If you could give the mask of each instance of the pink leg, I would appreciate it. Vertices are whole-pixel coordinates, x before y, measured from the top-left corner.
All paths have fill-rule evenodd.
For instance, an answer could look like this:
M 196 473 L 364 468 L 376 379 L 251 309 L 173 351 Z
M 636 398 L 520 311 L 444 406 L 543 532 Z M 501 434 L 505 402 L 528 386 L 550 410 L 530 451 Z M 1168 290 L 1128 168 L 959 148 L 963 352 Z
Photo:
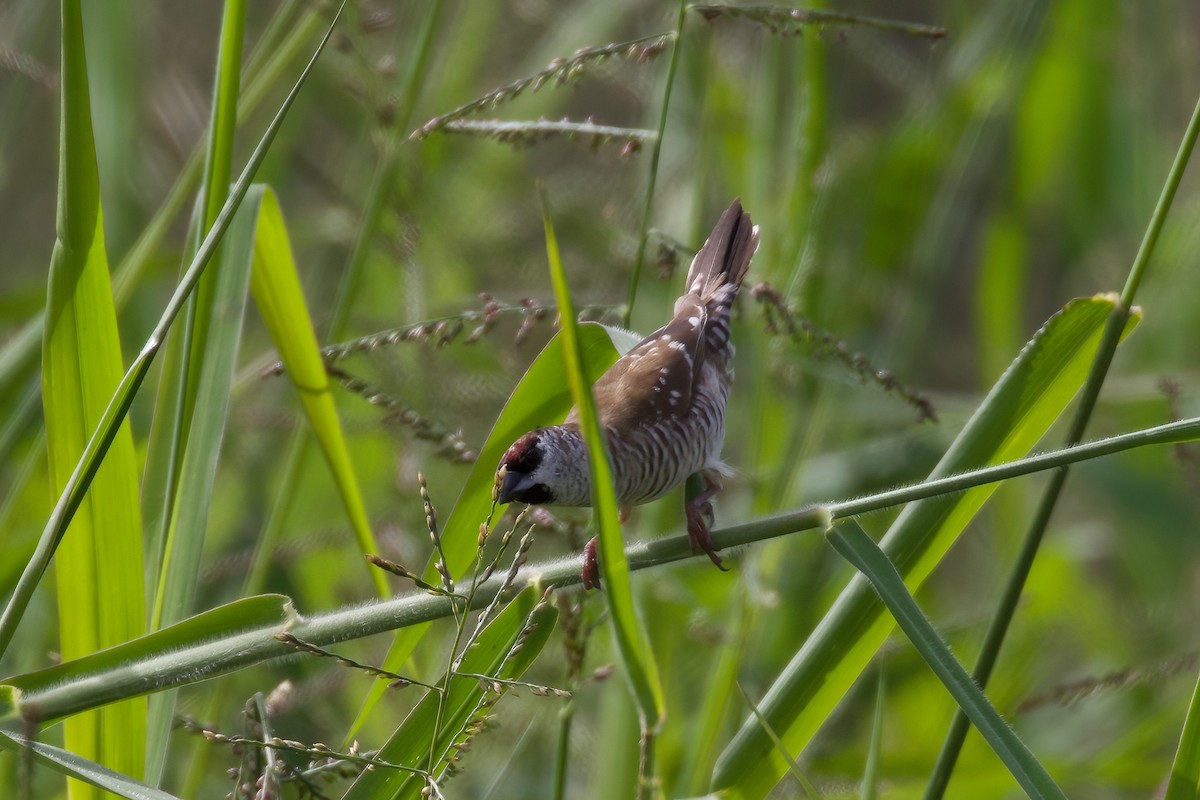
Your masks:
M 693 552 L 705 552 L 713 564 L 723 571 L 727 571 L 716 551 L 717 550 L 710 533 L 710 528 L 713 518 L 713 511 L 711 500 L 722 488 L 722 481 L 719 473 L 712 470 L 705 470 L 697 475 L 703 483 L 703 488 L 697 495 L 687 497 L 685 508 L 689 538 Z M 693 482 L 689 478 L 689 489 Z

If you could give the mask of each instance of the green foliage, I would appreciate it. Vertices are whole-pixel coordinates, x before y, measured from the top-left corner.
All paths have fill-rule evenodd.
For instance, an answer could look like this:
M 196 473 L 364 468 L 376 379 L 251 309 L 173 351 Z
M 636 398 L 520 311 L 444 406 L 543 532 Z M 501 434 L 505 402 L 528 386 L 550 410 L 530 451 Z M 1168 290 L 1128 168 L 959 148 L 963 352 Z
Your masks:
M 7 12 L 0 81 L 0 540 L 0 796 L 72 796 L 215 797 L 262 778 L 290 799 L 309 787 L 328 797 L 627 797 L 638 790 L 668 796 L 936 796 L 929 774 L 960 703 L 981 731 L 944 763 L 950 796 L 1001 797 L 1024 791 L 1096 798 L 1197 795 L 1194 613 L 1200 598 L 1197 415 L 1196 190 L 1184 175 L 1200 114 L 1183 137 L 1197 50 L 1183 0 L 1126 8 L 1110 2 L 930 3 L 902 20 L 863 16 L 824 1 L 809 9 L 658 2 L 352 4 L 302 92 L 286 94 L 334 17 L 322 3 L 190 5 L 142 18 L 120 0 L 111 8 L 17 0 Z M 506 446 L 530 428 L 557 422 L 637 335 L 589 322 L 555 336 L 554 288 L 591 320 L 649 331 L 667 319 L 690 253 L 737 194 L 764 237 L 734 323 L 738 351 L 725 454 L 730 467 L 713 534 L 734 571 L 721 574 L 690 554 L 678 496 L 638 510 L 621 531 L 600 501 L 607 596 L 576 592 L 587 514 L 494 509 L 494 469 Z M 546 274 L 536 181 L 554 198 L 553 281 Z M 975 691 L 956 662 L 975 663 L 988 621 L 985 695 Z M 814 534 L 837 520 L 829 539 L 871 574 L 868 582 Z M 1138 334 L 1115 348 L 1136 288 Z M 352 339 L 329 374 L 318 348 Z M 1086 380 L 1071 427 L 1054 423 Z M 661 724 L 647 747 L 638 732 L 640 714 Z

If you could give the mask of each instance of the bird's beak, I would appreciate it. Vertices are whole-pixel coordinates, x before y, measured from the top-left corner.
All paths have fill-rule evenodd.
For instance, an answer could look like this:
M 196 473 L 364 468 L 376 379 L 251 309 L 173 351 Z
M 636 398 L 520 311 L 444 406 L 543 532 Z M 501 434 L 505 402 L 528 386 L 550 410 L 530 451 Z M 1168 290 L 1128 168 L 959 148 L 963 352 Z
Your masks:
M 503 482 L 497 499 L 500 504 L 512 503 L 516 496 L 535 485 L 535 481 L 528 474 L 510 470 L 505 470 L 503 477 Z

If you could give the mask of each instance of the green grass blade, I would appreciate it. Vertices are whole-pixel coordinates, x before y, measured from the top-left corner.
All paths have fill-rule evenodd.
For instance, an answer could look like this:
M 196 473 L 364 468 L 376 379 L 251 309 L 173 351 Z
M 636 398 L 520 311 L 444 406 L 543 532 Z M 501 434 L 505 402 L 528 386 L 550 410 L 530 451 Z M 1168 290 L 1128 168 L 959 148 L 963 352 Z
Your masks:
M 1073 301 L 1047 322 L 996 384 L 930 476 L 936 478 L 1022 456 L 1032 448 L 1083 384 L 1115 298 L 1101 296 Z M 763 712 L 792 753 L 802 751 L 895 625 L 865 581 L 851 581 L 817 629 L 788 665 L 762 703 Z M 912 589 L 920 586 L 996 487 L 987 485 L 958 495 L 925 500 L 908 504 L 884 539 L 884 548 Z M 762 797 L 787 769 L 755 721 L 749 718 L 722 755 L 714 773 L 714 788 L 726 790 L 731 797 Z
M 876 699 L 871 734 L 860 794 L 861 800 L 876 800 L 882 755 L 882 737 L 886 692 L 885 673 L 881 662 L 878 666 L 878 678 L 876 684 Z
M 1065 795 L 1012 729 L 1001 717 L 953 654 L 920 609 L 894 564 L 857 523 L 849 521 L 827 531 L 826 537 L 832 547 L 866 577 L 913 645 L 1025 791 L 1032 798 L 1059 798 L 1065 800 Z
M 195 581 L 174 571 L 195 569 L 189 560 L 181 568 L 171 546 L 180 539 L 174 508 L 181 490 L 179 483 L 183 460 L 187 457 L 201 376 L 212 342 L 208 334 L 216 304 L 241 301 L 229 295 L 230 283 L 222 281 L 220 249 L 189 301 L 186 321 L 169 343 L 159 387 L 156 414 L 148 446 L 144 497 L 152 506 L 146 516 L 153 521 L 151 545 L 159 571 L 151 617 L 151 628 L 178 620 L 190 612 L 190 585 Z M 232 159 L 245 28 L 245 0 L 226 0 L 223 14 L 203 175 L 189 234 L 187 260 L 194 256 L 201 236 L 212 227 L 228 194 L 232 170 Z M 182 539 L 199 552 L 204 539 L 203 518 L 198 528 L 185 527 Z M 219 438 L 198 443 L 204 449 L 219 447 Z M 234 327 L 240 331 L 240 309 Z M 164 594 L 172 594 L 164 610 Z M 185 513 L 184 520 L 191 520 L 195 513 Z
M 460 574 L 469 567 L 476 553 L 479 525 L 489 517 L 496 469 L 506 449 L 523 434 L 540 426 L 561 421 L 571 408 L 571 398 L 564 366 L 561 337 L 554 337 L 530 366 L 510 396 L 483 445 L 452 511 L 442 529 L 441 537 L 447 565 L 453 574 Z M 588 381 L 593 382 L 638 340 L 630 333 L 593 323 L 587 323 L 578 327 Z M 428 628 L 424 624 L 401 631 L 395 639 L 383 664 L 385 669 L 398 670 L 414 651 Z M 346 738 L 348 743 L 382 695 L 384 688 L 375 685 L 370 691 Z M 424 579 L 437 583 L 440 579 L 431 563 L 426 569 Z
M 233 372 L 241 334 L 251 263 L 257 203 L 243 204 L 231 225 L 226 245 L 214 255 L 212 267 L 201 278 L 189 303 L 188 324 L 176 333 L 159 388 L 158 413 L 166 417 L 155 425 L 147 459 L 147 496 L 161 502 L 153 532 L 160 557 L 150 625 L 154 630 L 182 619 L 192 613 L 220 449 L 227 420 Z M 246 0 L 225 0 L 203 178 L 197 203 L 199 222 L 193 229 L 193 257 L 201 234 L 213 226 L 229 193 L 246 18 Z M 165 765 L 175 709 L 175 692 L 155 694 L 149 706 L 147 754 L 148 776 L 159 782 Z
M 1195 800 L 1200 797 L 1200 681 L 1198 681 L 1189 706 L 1179 744 L 1172 766 L 1164 800 Z
M 108 403 L 85 448 L 58 499 L 39 541 L 37 550 L 24 571 L 0 620 L 0 656 L 8 646 L 33 592 L 59 544 L 60 538 L 82 502 L 101 462 L 117 435 L 139 388 L 168 331 L 212 256 L 286 115 L 336 24 L 336 17 L 325 36 L 260 140 L 234 187 L 216 222 L 207 235 L 146 344 L 124 375 Z
M 78 0 L 64 0 L 62 7 L 62 104 L 57 239 L 50 264 L 48 307 L 43 345 L 43 395 L 51 491 L 58 494 L 70 483 L 73 467 L 86 448 L 88 436 L 104 415 L 107 399 L 121 381 L 122 360 L 105 247 L 80 6 Z M 71 660 L 142 634 L 145 624 L 141 527 L 135 454 L 128 424 L 114 431 L 112 444 L 103 467 L 95 475 L 90 496 L 63 537 L 56 561 L 59 639 L 63 657 Z M 144 772 L 145 700 L 132 700 L 67 720 L 63 729 L 67 749 L 135 778 Z M 92 785 L 69 781 L 70 798 L 99 797 Z
M 378 757 L 390 763 L 425 767 L 429 759 L 431 739 L 437 738 L 434 746 L 439 771 L 444 767 L 454 742 L 460 739 L 468 723 L 479 715 L 499 697 L 483 687 L 477 677 L 453 676 L 451 682 L 438 729 L 438 694 L 430 689 L 380 750 Z M 532 585 L 521 592 L 497 614 L 467 651 L 458 672 L 489 675 L 508 680 L 519 679 L 543 648 L 555 626 L 558 613 L 554 606 L 540 598 Z M 380 769 L 363 773 L 346 793 L 342 800 L 391 800 L 395 798 L 419 799 L 427 782 L 423 776 L 401 771 Z
M 328 464 L 355 534 L 357 547 L 364 553 L 374 553 L 378 550 L 330 389 L 330 382 L 320 355 L 315 333 L 300 283 L 284 219 L 274 192 L 264 187 L 257 190 L 260 206 L 254 241 L 254 266 L 251 278 L 251 294 L 292 381 L 298 390 L 301 404 Z M 371 568 L 364 563 L 379 596 L 386 597 L 392 593 L 382 571 Z
M 598 556 L 603 589 L 619 654 L 632 685 L 644 732 L 655 732 L 665 713 L 661 683 L 650 645 L 635 608 L 629 569 L 625 554 L 612 473 L 593 395 L 584 367 L 584 357 L 576 325 L 576 316 L 560 257 L 548 206 L 543 195 L 543 216 L 550 273 L 560 317 L 564 356 L 571 393 L 579 412 L 580 428 L 588 446 L 593 508 L 598 532 Z
M 87 783 L 90 788 L 94 787 L 130 800 L 181 800 L 176 796 L 136 780 L 76 754 L 48 744 L 27 739 L 0 729 L 0 749 L 8 750 L 21 759 L 31 747 L 33 759 L 53 770 Z
M 182 449 L 174 500 L 166 498 L 167 521 L 150 626 L 156 630 L 183 619 L 193 612 L 220 452 L 228 419 L 230 399 L 247 298 L 258 204 L 252 190 L 230 226 L 218 271 L 213 273 L 202 342 L 193 338 L 193 352 L 203 351 L 204 358 L 188 360 L 195 372 L 190 401 L 190 414 L 177 407 L 188 431 L 186 444 L 179 442 L 172 452 Z M 174 694 L 159 694 L 150 702 L 149 777 L 158 777 L 163 767 L 174 711 Z M 172 430 L 180 433 L 183 426 L 172 425 Z

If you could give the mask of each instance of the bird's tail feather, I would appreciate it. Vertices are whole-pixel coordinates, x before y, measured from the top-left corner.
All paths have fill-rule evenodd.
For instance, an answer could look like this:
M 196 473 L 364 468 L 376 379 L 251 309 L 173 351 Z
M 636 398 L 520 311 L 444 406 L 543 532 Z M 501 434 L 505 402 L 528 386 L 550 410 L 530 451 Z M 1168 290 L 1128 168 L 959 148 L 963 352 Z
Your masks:
M 759 242 L 758 228 L 753 225 L 749 214 L 744 211 L 738 197 L 722 215 L 705 243 L 692 262 L 687 278 L 685 295 L 677 302 L 677 314 L 679 304 L 699 299 L 702 304 L 712 309 L 714 305 L 728 307 L 736 296 Z

